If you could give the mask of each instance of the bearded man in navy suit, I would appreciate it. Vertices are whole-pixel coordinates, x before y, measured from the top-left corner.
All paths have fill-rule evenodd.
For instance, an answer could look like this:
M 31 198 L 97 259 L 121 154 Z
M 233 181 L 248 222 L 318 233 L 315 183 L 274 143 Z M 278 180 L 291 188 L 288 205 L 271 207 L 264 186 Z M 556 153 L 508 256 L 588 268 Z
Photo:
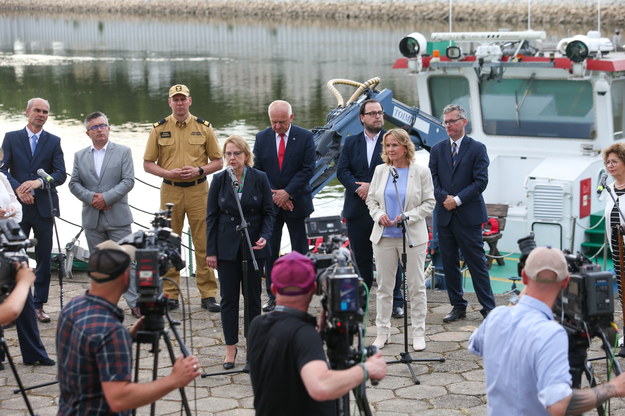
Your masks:
M 486 208 L 482 194 L 488 184 L 488 170 L 489 160 L 485 146 L 464 134 L 467 121 L 465 109 L 457 105 L 447 105 L 443 111 L 443 122 L 450 139 L 432 146 L 429 165 L 432 175 L 436 204 L 435 208 L 440 248 L 448 294 L 453 310 L 442 319 L 447 323 L 466 317 L 467 301 L 463 298 L 462 279 L 459 264 L 459 248 L 462 253 L 471 275 L 475 292 L 482 307 L 480 313 L 485 317 L 496 306 L 490 282 L 483 246 L 482 226 L 487 220 Z
M 257 133 L 253 151 L 254 155 L 255 168 L 266 173 L 270 183 L 277 214 L 269 243 L 271 253 L 267 260 L 265 275 L 266 285 L 269 300 L 262 309 L 266 312 L 275 309 L 275 299 L 270 290 L 271 282 L 270 278 L 273 264 L 279 255 L 283 227 L 286 223 L 289 232 L 292 250 L 305 254 L 309 251 L 305 227 L 305 220 L 314 210 L 312 199 L 312 189 L 309 182 L 314 172 L 315 160 L 315 147 L 313 135 L 310 131 L 292 124 L 294 116 L 290 103 L 277 99 L 270 104 L 268 110 L 271 127 Z

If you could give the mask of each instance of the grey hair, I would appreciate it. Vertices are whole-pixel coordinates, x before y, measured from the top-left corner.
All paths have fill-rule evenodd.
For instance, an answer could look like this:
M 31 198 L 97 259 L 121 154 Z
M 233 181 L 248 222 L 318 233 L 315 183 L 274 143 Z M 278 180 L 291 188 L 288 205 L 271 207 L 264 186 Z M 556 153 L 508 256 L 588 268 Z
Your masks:
M 458 112 L 458 116 L 463 119 L 467 119 L 465 109 L 459 105 L 455 104 L 448 104 L 443 110 L 443 115 L 451 112 L 456 111 Z
M 85 128 L 87 128 L 89 122 L 94 119 L 101 117 L 105 119 L 107 125 L 109 122 L 108 118 L 104 113 L 99 111 L 96 111 L 89 114 L 85 117 L 84 124 Z

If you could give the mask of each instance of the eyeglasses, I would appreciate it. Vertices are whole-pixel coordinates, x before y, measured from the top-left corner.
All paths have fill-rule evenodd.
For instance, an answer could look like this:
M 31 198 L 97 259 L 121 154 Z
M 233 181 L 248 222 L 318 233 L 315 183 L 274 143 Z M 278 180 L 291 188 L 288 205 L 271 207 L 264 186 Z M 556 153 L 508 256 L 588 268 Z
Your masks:
M 374 117 L 384 116 L 384 112 L 382 111 L 371 111 L 369 112 L 365 112 L 364 115 Z
M 462 120 L 465 118 L 456 118 L 458 119 L 454 119 L 443 121 L 443 123 L 441 124 L 447 125 L 454 124 L 460 120 Z
M 232 152 L 224 152 L 225 157 L 228 158 L 232 157 L 232 156 L 236 157 L 240 156 L 243 152 L 244 151 L 236 151 Z
M 619 164 L 619 160 L 608 160 L 605 162 L 605 166 L 615 166 Z
M 95 125 L 88 128 L 88 130 L 92 131 L 96 131 L 100 129 L 104 129 L 108 127 L 110 127 L 106 124 L 98 124 L 100 125 Z

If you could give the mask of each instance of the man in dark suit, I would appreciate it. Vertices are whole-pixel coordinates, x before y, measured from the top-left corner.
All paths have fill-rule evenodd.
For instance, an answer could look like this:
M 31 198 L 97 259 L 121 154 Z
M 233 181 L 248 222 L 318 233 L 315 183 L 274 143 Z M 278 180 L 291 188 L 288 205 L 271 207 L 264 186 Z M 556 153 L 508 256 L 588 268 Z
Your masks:
M 267 174 L 273 193 L 273 201 L 276 206 L 276 216 L 272 234 L 269 242 L 271 253 L 267 260 L 265 273 L 266 285 L 269 301 L 262 307 L 265 312 L 272 311 L 275 307 L 275 299 L 270 290 L 271 282 L 270 276 L 273 264 L 279 255 L 283 227 L 286 223 L 289 232 L 292 250 L 305 254 L 308 250 L 308 243 L 305 228 L 305 220 L 314 210 L 312 199 L 312 189 L 309 182 L 312 177 L 315 163 L 315 146 L 312 132 L 292 124 L 294 116 L 290 103 L 278 100 L 271 103 L 268 110 L 271 127 L 257 133 L 253 151 L 255 158 L 255 167 Z
M 28 237 L 32 228 L 38 243 L 35 250 L 37 264 L 34 294 L 34 298 L 29 294 L 24 309 L 16 321 L 16 326 L 22 357 L 24 364 L 52 366 L 56 363 L 49 358 L 40 337 L 37 321 L 50 323 L 50 318 L 43 309 L 43 304 L 47 302 L 51 272 L 50 267 L 52 244 L 53 220 L 51 210 L 51 202 L 46 188 L 51 188 L 52 202 L 58 215 L 58 198 L 55 186 L 64 183 L 66 179 L 64 160 L 60 144 L 60 138 L 42 130 L 47 120 L 50 106 L 46 100 L 39 98 L 32 98 L 27 103 L 26 114 L 28 118 L 27 126 L 21 130 L 6 133 L 2 146 L 4 154 L 2 171 L 7 177 L 21 203 L 23 216 L 20 225 Z M 45 181 L 37 176 L 37 169 L 43 169 L 52 176 L 52 181 Z M 0 361 L 4 361 L 4 353 L 0 351 Z
M 465 128 L 467 121 L 465 109 L 457 105 L 449 105 L 443 109 L 443 121 L 450 140 L 438 142 L 431 150 L 429 166 L 432 174 L 436 204 L 435 208 L 440 247 L 448 294 L 453 310 L 443 318 L 443 322 L 451 322 L 466 317 L 467 302 L 463 297 L 462 279 L 459 264 L 459 248 L 462 253 L 471 275 L 475 291 L 482 308 L 480 312 L 485 317 L 495 307 L 495 303 L 483 250 L 482 224 L 487 221 L 486 209 L 482 194 L 488 184 L 488 171 L 489 159 L 484 145 L 465 135 Z
M 20 224 L 27 237 L 32 229 L 38 242 L 35 251 L 37 265 L 36 270 L 36 280 L 34 286 L 34 302 L 37 318 L 40 322 L 50 322 L 50 318 L 43 308 L 48 299 L 51 270 L 51 258 L 53 235 L 53 227 L 52 204 L 56 215 L 60 215 L 58 198 L 56 187 L 64 183 L 66 179 L 65 165 L 59 137 L 44 131 L 43 127 L 48 118 L 49 104 L 45 99 L 33 98 L 27 104 L 26 113 L 28 120 L 27 126 L 21 130 L 6 133 L 2 146 L 4 153 L 2 172 L 6 175 L 22 205 L 23 218 Z M 51 180 L 44 180 L 37 175 L 38 169 L 42 169 L 51 176 Z M 51 190 L 52 202 L 47 189 Z
M 343 216 L 346 220 L 349 241 L 361 276 L 370 290 L 373 282 L 373 251 L 370 239 L 374 224 L 365 201 L 367 197 L 369 186 L 376 166 L 382 163 L 381 155 L 382 149 L 382 139 L 385 133 L 383 129 L 384 115 L 381 103 L 373 98 L 362 102 L 360 109 L 360 121 L 364 128 L 363 132 L 346 139 L 342 149 L 337 169 L 337 177 L 345 188 Z M 392 315 L 396 318 L 403 317 L 403 298 L 401 292 L 401 271 L 398 271 L 393 298 L 393 310 Z

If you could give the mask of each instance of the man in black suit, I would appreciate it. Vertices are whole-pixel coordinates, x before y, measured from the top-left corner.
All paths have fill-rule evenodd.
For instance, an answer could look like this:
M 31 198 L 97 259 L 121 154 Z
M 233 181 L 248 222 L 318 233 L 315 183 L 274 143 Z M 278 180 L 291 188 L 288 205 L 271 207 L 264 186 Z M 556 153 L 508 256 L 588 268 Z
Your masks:
M 369 186 L 376 166 L 382 163 L 381 159 L 384 118 L 384 113 L 381 103 L 374 99 L 368 99 L 360 105 L 360 121 L 364 128 L 363 132 L 346 139 L 342 148 L 337 170 L 337 177 L 345 188 L 343 216 L 346 220 L 349 240 L 360 274 L 370 290 L 373 282 L 373 251 L 370 237 L 374 224 L 365 201 L 367 197 Z M 401 271 L 398 270 L 393 298 L 393 310 L 392 315 L 396 318 L 403 317 L 403 298 L 401 292 Z
M 459 264 L 459 248 L 462 253 L 471 275 L 475 292 L 482 307 L 480 311 L 484 318 L 495 307 L 495 303 L 490 281 L 483 247 L 482 224 L 487 221 L 486 209 L 482 194 L 488 184 L 488 170 L 489 160 L 485 146 L 464 134 L 467 121 L 465 109 L 457 105 L 447 105 L 443 111 L 443 122 L 450 139 L 436 144 L 431 149 L 429 166 L 432 174 L 436 204 L 435 210 L 438 228 L 439 241 L 448 293 L 453 310 L 443 318 L 444 323 L 451 322 L 466 317 L 467 302 L 463 297 L 462 279 Z
M 305 227 L 305 220 L 314 210 L 312 199 L 312 189 L 309 182 L 312 177 L 315 163 L 315 146 L 312 132 L 292 124 L 294 116 L 290 103 L 278 99 L 270 104 L 268 110 L 271 127 L 257 133 L 253 151 L 255 167 L 267 174 L 273 193 L 273 201 L 276 206 L 276 216 L 272 234 L 269 242 L 271 253 L 267 259 L 265 274 L 267 292 L 270 300 L 262 307 L 264 312 L 272 311 L 275 307 L 275 299 L 270 290 L 271 282 L 270 276 L 273 264 L 279 255 L 283 227 L 286 223 L 289 232 L 292 250 L 305 254 L 309 249 Z
M 32 229 L 38 242 L 35 251 L 37 264 L 34 288 L 34 302 L 37 318 L 40 322 L 50 322 L 50 318 L 43 308 L 48 299 L 51 270 L 51 260 L 53 228 L 52 203 L 56 211 L 56 216 L 60 215 L 58 196 L 56 188 L 66 181 L 66 171 L 59 137 L 44 131 L 43 127 L 47 120 L 50 106 L 46 100 L 39 98 L 33 98 L 27 103 L 26 114 L 29 121 L 24 129 L 6 133 L 2 146 L 4 153 L 2 172 L 6 175 L 16 195 L 22 204 L 23 216 L 20 224 L 27 237 Z M 42 169 L 53 177 L 51 181 L 44 180 L 37 175 L 38 169 Z M 51 203 L 48 192 L 50 188 L 52 199 Z

